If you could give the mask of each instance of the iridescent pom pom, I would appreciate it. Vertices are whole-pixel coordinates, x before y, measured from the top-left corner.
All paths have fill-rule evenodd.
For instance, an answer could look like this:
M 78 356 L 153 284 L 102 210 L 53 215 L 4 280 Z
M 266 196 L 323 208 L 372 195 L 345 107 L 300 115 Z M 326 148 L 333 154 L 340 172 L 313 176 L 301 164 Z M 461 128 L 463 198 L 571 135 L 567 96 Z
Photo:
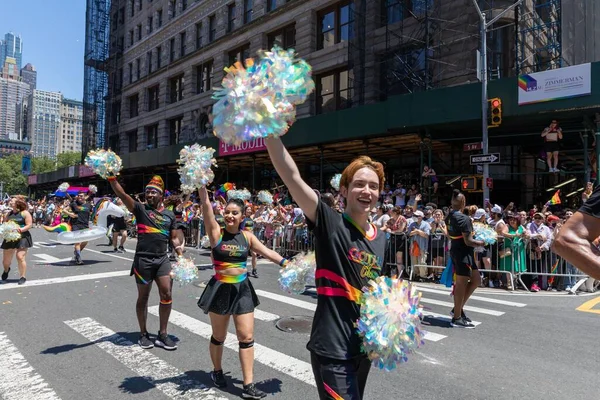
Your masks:
M 209 235 L 202 236 L 200 244 L 202 248 L 210 248 L 210 240 L 208 236 Z
M 497 239 L 497 232 L 493 228 L 488 225 L 480 223 L 473 223 L 474 237 L 475 240 L 480 240 L 484 242 L 486 246 L 496 243 Z
M 262 190 L 258 193 L 257 198 L 260 203 L 267 204 L 272 204 L 273 202 L 273 196 L 269 191 L 265 190 Z
M 314 279 L 316 266 L 315 255 L 313 251 L 308 253 L 300 253 L 288 262 L 286 266 L 280 270 L 279 284 L 281 289 L 286 292 L 292 294 L 302 294 L 305 290 L 307 285 L 314 285 Z
M 236 199 L 244 201 L 248 201 L 251 197 L 251 193 L 246 189 L 241 189 L 243 190 L 231 190 L 227 192 L 227 195 L 228 199 Z
M 110 150 L 99 149 L 97 150 L 91 150 L 87 155 L 85 159 L 85 165 L 91 168 L 96 174 L 105 179 L 110 176 L 117 176 L 122 168 L 122 162 L 120 158 L 117 154 Z
M 176 262 L 173 266 L 170 274 L 172 279 L 177 282 L 182 286 L 191 283 L 197 279 L 198 279 L 198 270 L 193 261 L 193 260 L 179 256 Z
M 5 241 L 9 242 L 13 242 L 17 241 L 21 239 L 21 234 L 18 230 L 20 226 L 13 221 L 8 221 L 0 225 L 0 235 Z
M 409 354 L 424 344 L 423 338 L 425 333 L 421 327 L 421 308 L 419 307 L 420 293 L 407 281 L 381 276 L 369 282 L 368 286 L 364 287 L 361 302 L 360 318 L 357 322 L 358 335 L 363 339 L 363 349 L 372 361 L 372 365 L 380 369 L 393 370 L 400 364 L 406 362 Z
M 335 174 L 332 178 L 330 182 L 331 186 L 337 191 L 341 190 L 340 189 L 340 183 L 342 175 L 340 174 Z
M 60 192 L 67 192 L 68 188 L 70 187 L 69 183 L 65 182 L 61 184 L 58 187 L 57 191 Z
M 212 167 L 217 166 L 216 161 L 213 156 L 215 151 L 214 149 L 196 144 L 190 146 L 185 146 L 180 152 L 180 157 L 177 161 L 179 164 L 178 172 L 180 176 L 181 185 L 181 189 L 184 193 L 189 194 L 200 188 L 210 184 L 214 179 L 214 173 Z
M 92 184 L 90 184 L 88 188 L 88 191 L 93 194 L 97 193 L 98 191 L 98 190 L 97 186 L 96 186 Z

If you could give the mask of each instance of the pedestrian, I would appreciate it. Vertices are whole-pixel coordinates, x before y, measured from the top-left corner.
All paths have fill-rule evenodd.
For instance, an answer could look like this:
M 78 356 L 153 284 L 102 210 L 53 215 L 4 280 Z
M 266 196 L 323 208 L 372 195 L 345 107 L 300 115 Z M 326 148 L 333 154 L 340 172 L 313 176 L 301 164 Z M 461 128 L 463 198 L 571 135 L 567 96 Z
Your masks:
M 289 191 L 291 196 L 302 210 L 309 228 L 313 231 L 315 238 L 317 305 L 312 325 L 311 335 L 307 347 L 311 355 L 311 362 L 320 399 L 346 399 L 359 400 L 363 398 L 371 363 L 367 355 L 361 350 L 362 342 L 354 326 L 360 315 L 361 289 L 371 280 L 381 275 L 387 240 L 384 233 L 368 221 L 370 210 L 375 207 L 384 185 L 384 174 L 383 165 L 365 156 L 355 159 L 344 169 L 340 182 L 340 193 L 347 201 L 344 215 L 340 214 L 323 203 L 311 187 L 303 181 L 297 166 L 279 138 L 267 138 L 265 142 L 273 165 Z
M 284 267 L 286 259 L 263 245 L 251 232 L 240 229 L 244 215 L 244 202 L 238 199 L 229 199 L 226 203 L 223 216 L 225 224 L 224 230 L 215 219 L 206 188 L 200 188 L 199 193 L 206 231 L 211 245 L 211 252 L 215 274 L 208 283 L 198 302 L 198 306 L 210 317 L 212 332 L 209 349 L 213 366 L 211 377 L 215 385 L 220 388 L 227 386 L 222 367 L 223 345 L 225 341 L 230 318 L 233 317 L 239 344 L 239 352 L 243 378 L 243 386 L 242 399 L 261 399 L 267 395 L 258 389 L 253 382 L 254 342 L 254 309 L 260 303 L 247 274 L 247 260 L 250 250 Z
M 113 226 L 112 229 L 112 243 L 115 253 L 125 253 L 124 244 L 127 238 L 127 225 L 125 221 L 125 217 L 119 217 L 113 216 L 112 221 Z M 115 204 L 120 207 L 125 207 L 122 200 L 118 197 L 115 201 Z M 117 245 L 119 234 L 121 237 L 120 244 L 117 249 Z
M 89 223 L 91 211 L 91 205 L 87 201 L 85 192 L 80 191 L 75 198 L 64 211 L 70 218 L 70 223 L 72 231 L 76 231 L 85 229 L 89 229 Z M 81 258 L 81 253 L 85 248 L 88 242 L 84 241 L 79 243 L 74 243 L 74 257 L 73 261 L 78 265 L 83 265 L 84 263 Z
M 27 268 L 26 261 L 27 250 L 34 245 L 30 231 L 33 221 L 32 216 L 27 209 L 27 204 L 21 196 L 14 196 L 9 203 L 9 212 L 6 216 L 5 221 L 13 221 L 19 226 L 18 230 L 22 237 L 17 241 L 7 242 L 5 239 L 0 247 L 3 249 L 3 264 L 4 270 L 1 277 L 2 281 L 6 281 L 10 272 L 11 263 L 14 255 L 16 255 L 17 263 L 20 277 L 18 282 L 19 286 L 25 284 L 26 280 L 26 272 Z
M 140 336 L 138 343 L 144 350 L 157 346 L 169 350 L 177 350 L 177 344 L 167 335 L 167 327 L 172 305 L 172 280 L 170 276 L 171 268 L 167 253 L 167 243 L 175 239 L 175 216 L 170 210 L 165 210 L 162 204 L 164 189 L 164 184 L 161 176 L 155 175 L 145 187 L 145 204 L 134 201 L 123 189 L 114 176 L 108 178 L 113 190 L 127 208 L 136 217 L 138 237 L 135 253 L 130 275 L 135 277 L 138 294 L 136 305 L 136 312 L 140 330 Z M 160 297 L 159 314 L 159 332 L 153 343 L 150 338 L 146 325 L 148 301 L 153 281 L 158 287 Z M 181 255 L 180 249 L 175 250 Z

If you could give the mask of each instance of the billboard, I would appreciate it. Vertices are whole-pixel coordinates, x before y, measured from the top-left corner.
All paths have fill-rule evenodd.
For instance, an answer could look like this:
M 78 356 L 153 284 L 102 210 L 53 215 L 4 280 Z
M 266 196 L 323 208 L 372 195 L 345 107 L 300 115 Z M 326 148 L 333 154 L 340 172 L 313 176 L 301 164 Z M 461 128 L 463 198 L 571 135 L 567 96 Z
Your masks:
M 579 65 L 518 76 L 518 104 L 523 105 L 581 96 L 591 95 L 591 63 Z

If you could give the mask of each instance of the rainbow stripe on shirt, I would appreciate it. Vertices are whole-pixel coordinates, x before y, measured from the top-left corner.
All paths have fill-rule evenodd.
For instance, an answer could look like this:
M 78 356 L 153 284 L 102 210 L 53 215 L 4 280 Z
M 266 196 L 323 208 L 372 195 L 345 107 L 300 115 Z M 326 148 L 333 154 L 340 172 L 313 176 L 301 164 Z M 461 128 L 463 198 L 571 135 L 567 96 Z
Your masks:
M 331 271 L 323 269 L 318 269 L 315 274 L 315 279 L 324 278 L 340 286 L 340 287 L 317 286 L 317 294 L 332 297 L 344 297 L 357 304 L 360 304 L 362 299 L 362 291 L 354 287 L 345 279 Z
M 215 271 L 222 271 L 226 269 L 235 268 L 241 268 L 246 269 L 246 261 L 243 261 L 236 263 L 227 262 L 214 260 L 214 267 Z
M 137 230 L 138 234 L 162 234 L 166 236 L 170 236 L 168 230 L 159 229 L 157 228 L 146 225 L 139 223 L 137 225 Z
M 245 273 L 238 275 L 224 275 L 218 273 L 214 275 L 215 279 L 221 282 L 233 284 L 243 282 L 247 277 L 247 273 Z

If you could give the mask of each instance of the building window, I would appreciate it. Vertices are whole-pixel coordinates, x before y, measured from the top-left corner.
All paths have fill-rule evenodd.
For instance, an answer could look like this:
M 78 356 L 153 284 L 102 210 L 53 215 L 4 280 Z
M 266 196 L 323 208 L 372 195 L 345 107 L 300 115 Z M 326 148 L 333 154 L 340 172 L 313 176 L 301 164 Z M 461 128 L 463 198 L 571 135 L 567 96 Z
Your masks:
M 162 46 L 158 46 L 156 49 L 156 68 L 159 69 L 161 68 Z
M 146 132 L 146 150 L 156 148 L 158 147 L 158 124 L 154 124 L 152 125 L 146 126 L 145 130 Z
M 235 27 L 236 12 L 236 8 L 235 3 L 234 3 L 227 5 L 228 9 L 228 15 L 227 32 L 231 32 Z
M 334 44 L 352 39 L 354 35 L 353 28 L 354 18 L 353 7 L 353 3 L 345 1 L 337 4 L 318 13 L 319 26 L 318 37 L 318 43 L 317 50 L 333 46 Z
M 135 2 L 134 0 L 130 0 L 130 17 L 134 17 L 135 13 Z
M 285 27 L 268 35 L 268 48 L 271 49 L 276 45 L 284 49 L 287 49 L 295 47 L 295 24 L 292 24 Z
M 129 152 L 133 152 L 137 151 L 137 146 L 138 142 L 137 137 L 137 130 L 133 130 L 128 133 L 128 148 Z
M 243 20 L 244 24 L 251 22 L 252 18 L 253 8 L 253 0 L 244 0 L 244 13 Z
M 350 107 L 352 99 L 352 84 L 353 76 L 352 71 L 342 70 L 324 74 L 317 76 L 316 82 L 317 102 L 317 114 L 322 114 Z
M 139 100 L 139 96 L 140 95 L 136 94 L 132 96 L 131 95 L 128 99 L 129 103 L 129 116 L 130 118 L 134 118 L 138 116 L 139 114 L 138 110 Z
M 142 11 L 143 5 L 143 0 L 138 0 L 138 11 Z
M 182 74 L 177 76 L 170 79 L 169 82 L 169 95 L 170 103 L 174 103 L 183 100 L 184 80 L 184 75 Z
M 180 138 L 183 119 L 182 115 L 179 117 L 169 120 L 169 139 L 170 145 L 174 145 L 179 143 Z
M 136 60 L 136 80 L 139 80 L 141 77 L 141 63 L 139 58 L 137 59 Z
M 210 16 L 209 15 L 208 21 L 209 19 L 209 42 L 211 42 L 215 40 L 216 36 L 216 16 L 214 15 Z
M 123 7 L 122 6 L 119 10 L 119 24 L 124 24 L 125 14 L 125 8 Z
M 148 75 L 152 73 L 152 51 L 148 52 L 147 51 L 146 59 L 147 69 L 147 73 Z
M 240 47 L 236 49 L 229 52 L 229 65 L 231 65 L 236 64 L 234 63 L 238 61 L 241 62 L 245 67 L 245 62 L 249 57 L 250 59 L 250 44 L 246 44 L 246 45 Z
M 198 94 L 210 91 L 212 86 L 213 72 L 213 62 L 214 61 L 210 60 L 201 65 L 196 67 L 196 93 Z
M 397 0 L 384 0 L 383 4 L 384 6 L 384 11 L 383 15 L 385 16 L 385 20 L 387 24 L 392 24 L 399 21 L 403 19 L 403 7 L 402 3 Z
M 188 1 L 186 0 L 181 0 L 181 5 L 182 11 L 185 11 L 186 10 L 188 5 Z
M 119 139 L 118 135 L 114 135 L 110 137 L 109 138 L 109 148 L 118 154 L 119 152 Z
M 180 33 L 180 57 L 184 57 L 186 54 L 186 43 L 187 41 L 186 32 L 184 31 Z
M 149 15 L 147 25 L 148 26 L 147 30 L 149 34 L 153 32 L 153 17 Z
M 129 75 L 129 82 L 130 84 L 133 83 L 133 63 L 129 63 L 128 65 Z
M 275 10 L 277 6 L 277 0 L 266 0 L 267 6 L 267 12 L 269 12 Z
M 152 111 L 158 109 L 159 105 L 159 85 L 157 85 L 147 89 L 148 107 L 148 111 Z
M 115 125 L 120 123 L 121 111 L 121 102 L 119 101 L 115 101 L 117 102 L 112 103 L 111 118 L 111 124 Z
M 176 7 L 177 9 L 177 4 L 176 0 L 170 0 L 169 3 L 170 20 L 176 17 L 176 11 L 177 13 Z
M 169 61 L 172 62 L 175 60 L 175 39 L 173 38 L 171 39 L 170 40 L 170 46 Z
M 135 31 L 131 30 L 129 32 L 129 38 L 130 46 L 133 46 L 135 37 L 134 36 L 134 32 Z
M 195 38 L 196 44 L 195 48 L 199 50 L 202 46 L 202 23 L 200 22 L 195 24 L 195 34 L 196 34 Z
M 162 27 L 163 21 L 163 10 L 161 9 L 160 8 L 157 12 L 157 24 L 158 28 Z

